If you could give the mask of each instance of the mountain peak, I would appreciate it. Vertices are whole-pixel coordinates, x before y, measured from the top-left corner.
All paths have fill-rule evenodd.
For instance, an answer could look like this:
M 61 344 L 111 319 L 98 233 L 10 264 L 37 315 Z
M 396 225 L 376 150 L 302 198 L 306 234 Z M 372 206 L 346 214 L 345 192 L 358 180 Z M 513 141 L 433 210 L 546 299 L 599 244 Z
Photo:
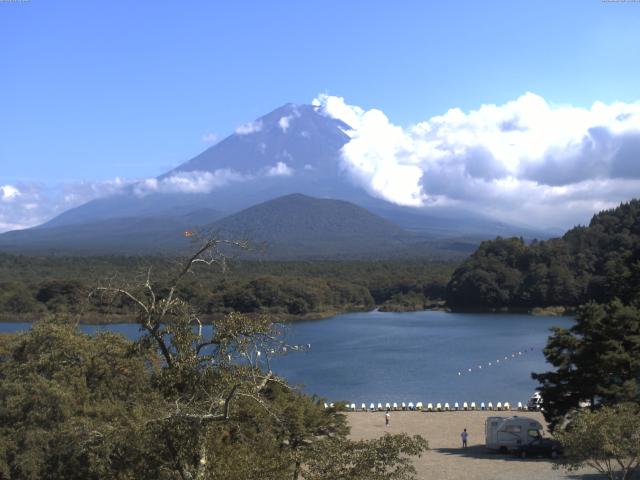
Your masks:
M 346 132 L 350 127 L 341 121 L 322 114 L 312 105 L 288 103 L 263 116 L 237 127 L 234 133 L 208 149 L 201 154 L 186 162 L 160 178 L 181 172 L 200 171 L 213 172 L 224 168 L 244 175 L 254 175 L 280 164 L 285 164 L 289 171 L 303 172 L 312 170 L 319 172 L 331 170 L 334 174 L 338 171 L 337 164 L 341 147 L 350 139 Z

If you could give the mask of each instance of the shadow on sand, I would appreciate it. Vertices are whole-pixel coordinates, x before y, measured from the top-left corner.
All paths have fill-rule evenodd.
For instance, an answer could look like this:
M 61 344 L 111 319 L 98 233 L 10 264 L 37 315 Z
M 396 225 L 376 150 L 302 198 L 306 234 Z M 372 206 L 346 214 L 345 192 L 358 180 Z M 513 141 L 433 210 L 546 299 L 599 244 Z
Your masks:
M 461 448 L 432 448 L 431 451 L 446 455 L 465 457 L 476 459 L 485 459 L 494 461 L 517 462 L 523 462 L 554 463 L 553 459 L 545 458 L 527 458 L 523 459 L 515 455 L 498 453 L 488 451 L 484 445 L 475 445 L 465 449 Z M 573 480 L 606 480 L 606 476 L 596 473 L 581 474 L 566 472 L 566 478 Z M 640 480 L 640 472 L 636 472 L 631 479 Z
M 505 454 L 488 451 L 484 445 L 475 445 L 467 448 L 432 448 L 431 451 L 432 451 L 446 455 L 458 456 L 479 459 L 485 459 L 497 461 L 535 462 L 553 463 L 553 460 L 546 458 L 527 458 L 523 459 L 515 455 L 509 454 Z

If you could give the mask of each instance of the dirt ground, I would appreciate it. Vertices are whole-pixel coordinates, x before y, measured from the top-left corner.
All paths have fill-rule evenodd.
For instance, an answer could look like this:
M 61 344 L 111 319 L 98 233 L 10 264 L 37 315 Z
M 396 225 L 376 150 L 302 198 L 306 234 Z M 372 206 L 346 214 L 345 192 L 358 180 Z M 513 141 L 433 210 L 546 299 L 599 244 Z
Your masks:
M 430 449 L 414 462 L 419 479 L 448 480 L 477 480 L 481 479 L 502 480 L 569 479 L 599 480 L 603 477 L 592 470 L 585 469 L 579 472 L 568 472 L 564 470 L 553 470 L 553 462 L 549 459 L 521 459 L 512 455 L 504 455 L 488 452 L 484 446 L 484 426 L 486 417 L 520 415 L 534 418 L 544 424 L 544 419 L 539 412 L 491 412 L 483 411 L 461 412 L 399 412 L 390 412 L 391 418 L 390 427 L 385 427 L 384 412 L 351 412 L 347 414 L 353 439 L 366 439 L 377 438 L 386 432 L 395 433 L 419 434 L 428 440 Z M 468 449 L 462 449 L 460 435 L 464 428 L 469 432 Z

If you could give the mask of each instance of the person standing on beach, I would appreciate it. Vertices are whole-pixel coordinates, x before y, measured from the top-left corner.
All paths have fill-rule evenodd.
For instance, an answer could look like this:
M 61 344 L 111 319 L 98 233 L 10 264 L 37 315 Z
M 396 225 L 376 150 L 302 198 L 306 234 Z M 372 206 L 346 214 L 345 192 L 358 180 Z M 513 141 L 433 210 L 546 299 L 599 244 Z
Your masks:
M 388 427 L 390 426 L 390 414 L 388 410 L 385 414 L 385 426 Z
M 461 434 L 462 443 L 462 447 L 465 448 L 467 448 L 467 442 L 468 434 L 466 428 L 465 428 Z

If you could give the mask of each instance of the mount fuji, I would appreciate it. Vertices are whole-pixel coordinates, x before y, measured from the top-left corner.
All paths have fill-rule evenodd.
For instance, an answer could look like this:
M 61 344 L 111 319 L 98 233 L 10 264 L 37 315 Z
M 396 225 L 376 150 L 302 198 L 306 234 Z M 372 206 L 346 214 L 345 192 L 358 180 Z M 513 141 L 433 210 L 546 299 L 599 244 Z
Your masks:
M 176 253 L 189 247 L 182 234 L 187 228 L 241 235 L 251 231 L 252 240 L 268 242 L 277 257 L 302 258 L 307 251 L 318 257 L 341 257 L 355 254 L 356 246 L 360 256 L 388 254 L 392 251 L 437 252 L 469 252 L 481 239 L 514 235 L 530 238 L 546 238 L 545 233 L 518 227 L 462 210 L 403 207 L 373 197 L 351 180 L 342 165 L 341 148 L 350 140 L 348 124 L 325 115 L 314 106 L 287 104 L 268 114 L 240 127 L 231 135 L 174 169 L 160 176 L 130 185 L 117 194 L 97 199 L 67 211 L 38 227 L 0 234 L 0 251 L 27 253 L 104 254 Z M 323 231 L 315 231 L 312 222 L 322 212 Z M 297 224 L 291 222 L 292 204 L 295 208 Z M 288 236 L 277 233 L 287 230 Z

